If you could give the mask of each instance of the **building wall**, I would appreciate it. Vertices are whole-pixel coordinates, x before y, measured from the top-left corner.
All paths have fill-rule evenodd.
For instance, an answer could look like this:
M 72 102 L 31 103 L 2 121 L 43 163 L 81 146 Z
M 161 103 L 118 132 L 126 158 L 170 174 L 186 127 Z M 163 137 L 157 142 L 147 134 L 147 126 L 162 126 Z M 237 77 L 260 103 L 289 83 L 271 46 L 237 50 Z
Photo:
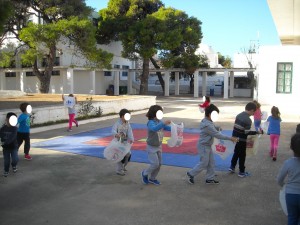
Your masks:
M 299 86 L 300 82 L 300 46 L 294 46 L 265 46 L 260 48 L 259 64 L 257 72 L 259 77 L 258 82 L 258 92 L 257 94 L 259 103 L 267 104 L 277 106 L 282 113 L 290 115 L 295 116 L 300 120 L 300 107 L 299 103 L 300 95 L 300 90 Z M 292 87 L 292 93 L 276 93 L 277 69 L 277 62 L 293 62 Z M 270 112 L 271 109 L 267 109 L 266 111 Z

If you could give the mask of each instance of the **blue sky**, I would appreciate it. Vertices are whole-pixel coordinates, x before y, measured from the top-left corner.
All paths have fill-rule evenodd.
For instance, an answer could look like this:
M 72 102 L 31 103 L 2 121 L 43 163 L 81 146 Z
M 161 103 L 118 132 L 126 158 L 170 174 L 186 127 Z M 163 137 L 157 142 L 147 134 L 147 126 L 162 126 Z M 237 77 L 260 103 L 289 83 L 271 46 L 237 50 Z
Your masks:
M 219 52 L 223 55 L 227 55 L 233 58 L 233 54 L 239 52 L 243 49 L 249 49 L 251 43 L 259 43 L 259 45 L 278 45 L 280 42 L 271 14 L 268 7 L 267 0 L 184 0 L 162 0 L 166 7 L 172 7 L 186 12 L 189 16 L 193 16 L 199 19 L 202 23 L 201 27 L 203 35 L 202 43 L 210 46 L 217 52 Z M 98 10 L 107 7 L 108 0 L 86 0 L 86 4 Z

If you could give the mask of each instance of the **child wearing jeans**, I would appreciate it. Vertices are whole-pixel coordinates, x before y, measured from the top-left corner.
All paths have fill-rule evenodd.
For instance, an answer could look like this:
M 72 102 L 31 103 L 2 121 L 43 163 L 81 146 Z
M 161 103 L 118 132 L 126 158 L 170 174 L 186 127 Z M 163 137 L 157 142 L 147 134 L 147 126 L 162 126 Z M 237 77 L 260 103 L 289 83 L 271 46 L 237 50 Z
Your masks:
M 282 188 L 285 183 L 285 189 L 286 201 L 288 216 L 288 225 L 300 225 L 300 133 L 297 133 L 292 136 L 291 140 L 290 147 L 295 156 L 285 161 L 277 177 L 277 182 Z M 285 182 L 283 181 L 287 178 Z
M 255 112 L 254 113 L 254 122 L 255 130 L 257 131 L 261 130 L 261 125 L 262 113 L 260 108 L 261 106 L 259 102 L 255 100 L 253 101 L 256 105 L 256 107 L 257 107 Z
M 121 141 L 122 143 L 127 142 L 131 144 L 133 143 L 134 139 L 133 133 L 132 130 L 130 123 L 126 120 L 125 115 L 128 114 L 130 115 L 130 112 L 126 109 L 121 109 L 119 113 L 120 118 L 116 122 L 113 126 L 112 129 L 112 133 L 114 137 L 115 138 Z M 131 152 L 128 152 L 121 161 L 117 163 L 116 170 L 116 174 L 123 176 L 124 176 L 126 171 L 126 166 L 130 160 L 131 156 Z
M 11 162 L 13 172 L 15 173 L 17 172 L 18 154 L 17 130 L 17 126 L 12 126 L 9 122 L 10 117 L 13 116 L 17 117 L 15 113 L 9 112 L 6 116 L 6 120 L 4 125 L 0 128 L 0 132 L 1 144 L 3 149 L 4 167 L 4 171 L 3 176 L 6 177 L 10 174 L 9 173 L 10 164 Z
M 273 161 L 276 161 L 277 157 L 277 153 L 279 140 L 280 134 L 280 122 L 281 124 L 280 112 L 278 108 L 278 107 L 273 106 L 271 110 L 271 116 L 269 116 L 267 120 L 269 123 L 267 134 L 270 135 L 270 149 L 269 153 L 271 158 L 273 158 Z
M 214 141 L 214 137 L 219 139 L 226 140 L 230 140 L 234 142 L 238 142 L 238 139 L 234 137 L 229 137 L 222 134 L 217 130 L 211 118 L 212 111 L 216 111 L 219 114 L 219 110 L 214 104 L 210 104 L 205 110 L 205 118 L 201 121 L 200 126 L 200 137 L 197 146 L 200 157 L 200 162 L 192 169 L 187 172 L 188 180 L 189 184 L 194 184 L 194 177 L 199 174 L 202 170 L 206 169 L 206 184 L 219 184 L 219 181 L 214 179 L 215 175 L 214 167 L 215 167 L 214 155 L 211 147 Z
M 18 118 L 18 123 L 19 125 L 17 135 L 18 149 L 22 144 L 24 140 L 24 155 L 25 153 L 24 159 L 28 160 L 32 160 L 32 158 L 29 154 L 30 148 L 30 115 L 27 111 L 27 107 L 29 106 L 29 103 L 25 102 L 20 104 L 20 109 L 22 112 L 22 113 Z
M 75 120 L 76 112 L 75 106 L 77 103 L 77 99 L 73 94 L 69 94 L 68 97 L 73 97 L 75 101 L 75 105 L 74 103 L 73 107 L 68 107 L 69 123 L 68 130 L 66 131 L 72 131 L 72 124 L 75 123 L 76 127 L 78 127 L 78 123 L 76 119 Z M 62 100 L 65 101 L 65 98 L 63 94 L 62 96 Z
M 162 142 L 164 134 L 163 135 L 163 130 L 171 130 L 171 126 L 167 126 L 171 123 L 170 119 L 163 122 L 161 117 L 163 117 L 158 114 L 163 112 L 162 106 L 156 105 L 152 105 L 149 109 L 146 115 L 148 118 L 147 128 L 148 130 L 147 144 L 146 151 L 148 155 L 148 159 L 150 163 L 149 167 L 141 172 L 142 181 L 145 185 L 150 183 L 156 185 L 160 185 L 160 182 L 156 178 L 159 172 L 161 166 L 162 160 Z

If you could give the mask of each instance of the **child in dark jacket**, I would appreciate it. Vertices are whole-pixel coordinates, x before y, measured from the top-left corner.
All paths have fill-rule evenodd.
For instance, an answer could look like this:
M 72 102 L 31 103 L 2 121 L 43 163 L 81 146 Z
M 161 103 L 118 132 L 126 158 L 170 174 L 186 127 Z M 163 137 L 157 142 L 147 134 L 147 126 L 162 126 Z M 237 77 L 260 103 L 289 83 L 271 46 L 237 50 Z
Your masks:
M 17 128 L 15 125 L 11 125 L 9 121 L 11 117 L 15 117 L 16 121 L 17 119 L 17 115 L 11 112 L 8 112 L 6 116 L 6 120 L 4 125 L 0 128 L 0 132 L 1 144 L 3 149 L 4 167 L 4 171 L 3 176 L 6 177 L 9 175 L 9 171 L 10 163 L 11 162 L 13 172 L 15 173 L 17 172 L 18 154 L 17 132 Z
M 264 133 L 261 131 L 250 131 L 250 130 L 252 123 L 250 116 L 253 116 L 255 111 L 256 111 L 256 104 L 253 102 L 249 102 L 245 107 L 245 111 L 242 112 L 236 116 L 235 122 L 234 124 L 232 136 L 237 137 L 239 138 L 239 142 L 235 145 L 234 153 L 232 157 L 231 164 L 229 171 L 233 173 L 235 172 L 235 167 L 238 161 L 239 161 L 239 171 L 238 176 L 242 178 L 250 175 L 250 173 L 246 172 L 245 171 L 246 150 L 247 144 L 247 136 L 250 135 L 254 135 Z

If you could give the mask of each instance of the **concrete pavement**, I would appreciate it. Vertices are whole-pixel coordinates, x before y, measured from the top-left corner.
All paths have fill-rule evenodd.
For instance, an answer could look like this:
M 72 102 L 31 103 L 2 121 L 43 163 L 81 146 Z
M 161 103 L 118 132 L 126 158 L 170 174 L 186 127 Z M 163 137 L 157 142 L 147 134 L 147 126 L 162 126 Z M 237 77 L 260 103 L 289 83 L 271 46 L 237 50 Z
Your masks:
M 33 161 L 24 161 L 21 147 L 20 152 L 19 171 L 15 174 L 11 174 L 6 178 L 0 176 L 0 225 L 100 225 L 146 225 L 150 224 L 169 225 L 285 225 L 287 220 L 281 209 L 278 199 L 279 187 L 276 183 L 275 178 L 284 160 L 290 157 L 292 153 L 289 149 L 290 136 L 295 132 L 297 121 L 286 122 L 283 114 L 282 131 L 278 160 L 274 163 L 268 156 L 269 136 L 262 137 L 259 151 L 257 155 L 246 159 L 246 170 L 251 172 L 253 176 L 246 178 L 240 178 L 235 174 L 230 174 L 226 172 L 216 172 L 221 185 L 205 185 L 204 180 L 204 172 L 195 178 L 195 185 L 188 184 L 185 175 L 187 168 L 162 166 L 158 179 L 163 183 L 159 186 L 149 185 L 142 185 L 139 173 L 149 164 L 133 163 L 128 164 L 128 174 L 122 178 L 114 173 L 115 165 L 103 159 L 42 149 L 32 148 L 31 152 Z M 164 107 L 165 118 L 178 122 L 184 122 L 186 128 L 197 128 L 200 120 L 203 116 L 198 109 L 199 100 L 191 97 L 159 97 L 156 102 Z M 232 129 L 235 115 L 244 110 L 245 104 L 251 99 L 213 99 L 213 103 L 217 105 L 221 112 L 218 124 L 224 129 Z M 33 131 L 31 137 L 32 142 L 68 135 L 65 127 L 52 129 L 47 128 Z M 116 116 L 91 122 L 83 123 L 77 128 L 72 129 L 74 133 L 110 126 L 115 122 Z M 144 111 L 131 117 L 131 123 L 147 123 Z M 3 158 L 1 153 L 0 160 L 0 167 L 3 168 Z M 269 106 L 262 106 L 262 110 L 270 111 Z

